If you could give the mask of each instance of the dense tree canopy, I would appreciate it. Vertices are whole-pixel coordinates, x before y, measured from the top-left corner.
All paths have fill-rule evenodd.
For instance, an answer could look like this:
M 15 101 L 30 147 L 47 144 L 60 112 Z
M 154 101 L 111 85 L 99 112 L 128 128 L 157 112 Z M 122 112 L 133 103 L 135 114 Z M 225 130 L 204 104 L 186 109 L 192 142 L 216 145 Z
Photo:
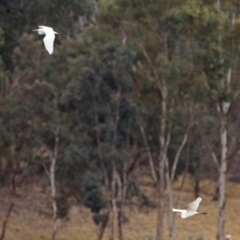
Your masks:
M 196 0 L 158 1 L 112 0 L 93 1 L 79 0 L 59 0 L 49 1 L 31 0 L 9 1 L 1 0 L 0 5 L 0 116 L 1 182 L 8 182 L 6 170 L 20 169 L 24 161 L 28 168 L 49 169 L 49 155 L 56 147 L 56 136 L 59 137 L 58 146 L 58 158 L 56 168 L 56 182 L 65 189 L 56 195 L 75 196 L 81 203 L 92 210 L 95 222 L 105 228 L 109 215 L 111 211 L 118 209 L 120 223 L 124 217 L 124 207 L 137 199 L 137 205 L 152 205 L 138 185 L 138 176 L 134 170 L 140 165 L 146 169 L 145 173 L 153 177 L 153 185 L 161 190 L 161 182 L 172 183 L 177 176 L 185 171 L 193 175 L 195 180 L 195 195 L 199 194 L 199 181 L 204 178 L 219 179 L 218 192 L 224 178 L 223 172 L 229 172 L 239 148 L 239 93 L 240 77 L 239 73 L 240 33 L 239 6 L 238 1 Z M 39 25 L 51 26 L 61 34 L 56 37 L 53 56 L 48 55 L 43 46 L 42 37 L 31 31 Z M 224 209 L 224 192 L 220 197 L 220 209 Z M 38 170 L 33 174 L 40 174 L 44 179 L 44 171 Z M 225 162 L 228 166 L 223 171 Z M 173 225 L 169 224 L 170 233 Z M 167 199 L 172 202 L 170 194 Z M 157 238 L 162 239 L 159 232 Z M 174 240 L 174 234 L 170 235 Z

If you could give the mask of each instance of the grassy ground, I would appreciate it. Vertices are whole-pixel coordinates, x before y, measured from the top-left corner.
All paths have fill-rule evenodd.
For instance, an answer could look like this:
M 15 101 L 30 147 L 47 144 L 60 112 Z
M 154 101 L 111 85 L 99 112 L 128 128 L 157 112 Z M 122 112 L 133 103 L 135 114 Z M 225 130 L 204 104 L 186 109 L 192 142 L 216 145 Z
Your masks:
M 50 239 L 51 233 L 51 218 L 47 214 L 50 207 L 50 203 L 46 207 L 45 202 L 49 203 L 46 195 L 42 193 L 40 189 L 35 188 L 30 192 L 26 193 L 26 190 L 19 190 L 19 197 L 14 197 L 15 207 L 10 217 L 7 229 L 5 240 L 39 240 Z M 211 195 L 214 191 L 215 183 L 208 181 L 203 181 L 201 185 L 203 201 L 198 209 L 208 213 L 208 215 L 197 216 L 184 220 L 176 215 L 176 239 L 181 240 L 188 240 L 189 236 L 193 236 L 197 240 L 197 236 L 202 236 L 204 240 L 214 240 L 216 235 L 217 217 L 217 202 L 211 201 Z M 59 240 L 96 240 L 98 228 L 92 223 L 91 214 L 86 208 L 72 207 L 70 214 L 70 221 L 59 223 L 60 229 L 57 238 Z M 126 213 L 129 220 L 125 227 L 125 232 L 126 240 L 150 240 L 155 239 L 156 219 L 156 210 L 154 209 L 148 211 L 142 212 L 132 209 L 128 209 Z M 240 209 L 239 205 L 240 195 L 240 184 L 229 183 L 227 186 L 227 196 L 226 213 L 225 232 L 233 236 L 233 239 L 240 239 Z M 185 208 L 188 203 L 194 200 L 192 183 L 190 178 L 188 178 L 182 195 L 182 199 L 179 207 Z M 0 225 L 6 214 L 6 210 L 9 203 L 14 198 L 8 199 L 9 194 L 6 190 L 2 190 L 0 199 L 1 203 L 0 210 Z M 174 199 L 177 197 L 181 179 L 174 184 Z M 166 240 L 168 239 L 167 221 L 165 223 L 164 232 Z M 154 198 L 154 193 L 153 189 L 146 188 L 146 189 Z M 108 240 L 108 231 L 105 231 L 104 240 Z

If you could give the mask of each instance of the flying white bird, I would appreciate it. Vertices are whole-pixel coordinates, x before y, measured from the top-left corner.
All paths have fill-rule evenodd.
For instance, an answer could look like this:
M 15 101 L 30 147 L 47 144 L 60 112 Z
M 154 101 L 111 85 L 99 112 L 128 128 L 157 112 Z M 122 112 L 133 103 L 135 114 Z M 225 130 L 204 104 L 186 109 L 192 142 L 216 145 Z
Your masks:
M 55 34 L 59 34 L 53 30 L 53 28 L 45 26 L 39 26 L 39 28 L 32 31 L 38 31 L 38 34 L 41 35 L 45 34 L 46 35 L 43 39 L 44 44 L 46 49 L 50 55 L 53 53 L 53 45 L 55 37 Z
M 195 215 L 204 214 L 208 214 L 206 213 L 201 213 L 197 212 L 197 210 L 202 199 L 201 197 L 198 197 L 196 200 L 188 204 L 188 206 L 187 210 L 177 209 L 173 209 L 175 208 L 171 209 L 174 211 L 172 212 L 176 212 L 180 213 L 181 217 L 182 218 L 184 219 Z

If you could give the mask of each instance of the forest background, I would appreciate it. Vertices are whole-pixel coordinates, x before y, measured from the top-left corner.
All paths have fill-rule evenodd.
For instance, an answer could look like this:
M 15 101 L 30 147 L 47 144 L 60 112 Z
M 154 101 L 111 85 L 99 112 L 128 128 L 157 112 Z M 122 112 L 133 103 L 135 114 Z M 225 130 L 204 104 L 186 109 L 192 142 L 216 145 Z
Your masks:
M 240 123 L 240 58 L 240 2 L 236 0 L 152 0 L 54 0 L 50 1 L 34 0 L 0 0 L 0 178 L 1 218 L 3 223 L 1 239 L 80 239 L 141 240 L 190 239 L 225 239 L 225 234 L 230 232 L 237 240 L 240 236 L 239 199 L 240 164 L 239 159 L 240 141 L 239 137 Z M 197 196 L 203 197 L 201 208 L 209 212 L 209 216 L 199 216 L 185 221 L 172 214 L 172 207 L 185 206 Z M 42 37 L 32 31 L 39 25 L 51 26 L 60 34 L 56 36 L 53 55 L 49 55 L 43 46 Z M 76 220 L 71 215 L 74 208 Z

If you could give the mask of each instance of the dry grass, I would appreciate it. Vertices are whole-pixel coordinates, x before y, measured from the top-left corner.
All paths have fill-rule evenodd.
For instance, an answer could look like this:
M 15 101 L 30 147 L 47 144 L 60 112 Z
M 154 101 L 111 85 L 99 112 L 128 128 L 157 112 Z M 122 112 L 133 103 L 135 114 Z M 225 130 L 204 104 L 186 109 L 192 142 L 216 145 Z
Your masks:
M 35 206 L 40 211 L 44 206 L 40 204 L 45 196 L 39 191 L 35 191 L 32 195 L 28 194 L 28 199 L 22 197 L 14 199 L 16 211 L 12 213 L 10 217 L 5 240 L 39 240 L 50 239 L 51 233 L 51 219 L 47 216 L 28 210 L 29 206 L 22 207 L 24 200 L 29 201 L 28 205 L 30 205 L 31 199 L 35 201 L 31 209 Z M 176 240 L 187 240 L 189 236 L 203 236 L 205 240 L 214 240 L 216 235 L 217 217 L 217 202 L 211 201 L 211 195 L 214 191 L 215 187 L 215 183 L 208 181 L 202 181 L 201 187 L 203 200 L 200 206 L 200 210 L 208 212 L 208 215 L 198 216 L 183 220 L 176 215 Z M 97 235 L 97 228 L 92 221 L 90 212 L 84 208 L 72 207 L 70 214 L 70 221 L 59 223 L 60 228 L 57 239 L 60 240 L 95 240 Z M 154 209 L 147 212 L 140 212 L 136 210 L 128 209 L 126 213 L 129 220 L 125 226 L 125 230 L 126 240 L 148 240 L 155 239 L 156 225 L 156 210 Z M 227 186 L 227 195 L 226 216 L 225 231 L 233 236 L 233 239 L 240 239 L 240 210 L 239 206 L 240 192 L 240 184 L 230 183 Z M 179 207 L 185 208 L 188 203 L 194 199 L 192 182 L 190 177 L 187 177 L 181 202 Z M 1 198 L 2 205 L 0 213 L 0 225 L 4 218 L 6 213 L 4 206 L 7 208 L 9 199 Z M 181 177 L 178 182 L 174 183 L 174 198 L 177 198 Z M 165 222 L 164 231 L 165 239 L 168 240 L 168 235 L 167 222 Z M 146 190 L 150 195 L 154 196 L 154 190 L 146 186 Z M 108 231 L 105 231 L 104 240 L 108 240 Z

